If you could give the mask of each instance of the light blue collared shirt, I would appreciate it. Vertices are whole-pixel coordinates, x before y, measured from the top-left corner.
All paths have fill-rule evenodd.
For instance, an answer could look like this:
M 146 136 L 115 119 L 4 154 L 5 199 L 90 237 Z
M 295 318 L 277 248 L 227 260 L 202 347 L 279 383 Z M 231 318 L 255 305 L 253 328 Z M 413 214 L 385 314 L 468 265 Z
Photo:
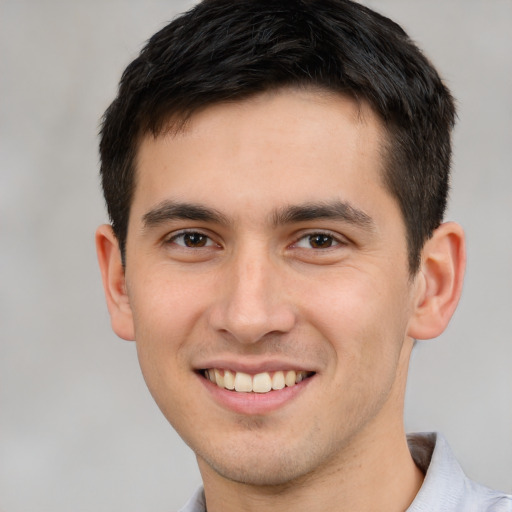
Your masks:
M 445 439 L 438 433 L 427 433 L 423 434 L 412 434 L 407 437 L 412 456 L 416 464 L 425 474 L 425 479 L 415 499 L 406 512 L 512 512 L 512 496 L 488 488 L 474 482 L 466 477 Z M 199 488 L 193 496 L 179 512 L 206 512 L 206 507 L 203 489 Z

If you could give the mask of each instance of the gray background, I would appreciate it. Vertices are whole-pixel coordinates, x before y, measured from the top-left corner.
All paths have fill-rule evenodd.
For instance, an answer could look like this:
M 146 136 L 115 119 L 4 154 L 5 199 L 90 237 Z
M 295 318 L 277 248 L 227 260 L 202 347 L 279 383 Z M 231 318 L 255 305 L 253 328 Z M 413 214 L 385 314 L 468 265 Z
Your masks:
M 0 508 L 1 512 L 77 511 L 170 511 L 179 507 L 200 481 L 193 456 L 163 419 L 146 390 L 138 368 L 133 344 L 121 341 L 111 333 L 94 252 L 93 235 L 96 225 L 106 220 L 98 180 L 97 133 L 99 117 L 114 96 L 119 74 L 140 49 L 143 41 L 191 3 L 184 1 L 110 1 L 0 0 Z M 469 475 L 485 484 L 512 492 L 512 339 L 512 171 L 512 2 L 508 0 L 374 0 L 366 3 L 399 21 L 435 62 L 459 101 L 460 117 L 455 136 L 454 184 L 449 218 L 459 220 L 468 232 L 469 262 L 463 298 L 449 329 L 439 340 L 419 344 L 413 356 L 406 416 L 407 430 L 442 430 Z

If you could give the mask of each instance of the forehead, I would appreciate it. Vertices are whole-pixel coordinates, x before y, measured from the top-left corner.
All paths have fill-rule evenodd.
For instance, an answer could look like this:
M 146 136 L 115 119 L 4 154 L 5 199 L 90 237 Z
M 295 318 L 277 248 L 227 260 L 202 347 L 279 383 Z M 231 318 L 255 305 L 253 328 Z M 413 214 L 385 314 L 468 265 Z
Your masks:
M 177 133 L 171 130 L 156 137 L 146 136 L 141 142 L 137 158 L 137 184 L 133 206 L 168 200 L 170 195 L 175 199 L 210 204 L 221 198 L 225 207 L 234 206 L 236 198 L 238 206 L 257 203 L 258 208 L 264 204 L 274 209 L 286 204 L 321 200 L 326 194 L 333 196 L 327 199 L 351 200 L 368 196 L 370 191 L 387 194 L 382 180 L 383 166 L 382 147 L 385 133 L 381 122 L 368 105 L 338 94 L 317 90 L 282 89 L 258 95 L 243 101 L 213 105 L 193 115 L 187 125 Z

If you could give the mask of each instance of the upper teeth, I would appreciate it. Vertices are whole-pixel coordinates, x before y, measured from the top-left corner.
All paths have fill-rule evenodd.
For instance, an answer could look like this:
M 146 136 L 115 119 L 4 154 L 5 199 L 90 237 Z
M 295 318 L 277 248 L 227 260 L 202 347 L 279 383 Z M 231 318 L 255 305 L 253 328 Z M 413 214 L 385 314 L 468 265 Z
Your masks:
M 230 370 L 208 369 L 205 373 L 211 382 L 222 388 L 239 392 L 247 392 L 266 393 L 272 390 L 278 390 L 282 389 L 286 386 L 292 386 L 300 382 L 308 376 L 308 372 L 291 370 L 287 371 L 277 371 L 272 374 L 265 372 L 256 374 L 252 376 L 249 374 L 241 372 L 231 372 Z

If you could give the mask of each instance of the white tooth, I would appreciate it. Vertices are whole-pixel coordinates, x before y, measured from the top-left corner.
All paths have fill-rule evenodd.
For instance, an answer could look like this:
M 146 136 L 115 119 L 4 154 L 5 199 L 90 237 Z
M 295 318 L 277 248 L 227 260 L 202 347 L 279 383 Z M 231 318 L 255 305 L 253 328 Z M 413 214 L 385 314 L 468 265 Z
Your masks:
M 272 380 L 269 374 L 266 371 L 265 373 L 261 373 L 254 375 L 252 385 L 252 390 L 257 393 L 265 393 L 269 392 L 272 388 Z
M 207 374 L 209 379 L 212 383 L 216 383 L 215 374 L 213 369 L 209 369 L 208 371 L 207 369 Z
M 308 372 L 306 371 L 299 371 L 301 372 L 297 372 L 296 383 L 298 383 L 304 380 L 308 377 Z
M 289 387 L 294 385 L 296 380 L 296 372 L 292 370 L 288 371 L 287 370 L 285 377 L 285 385 Z
M 235 389 L 235 381 L 234 374 L 230 371 L 225 369 L 224 374 L 224 387 L 229 390 L 231 390 Z
M 216 369 L 214 371 L 215 373 L 215 377 L 216 383 L 218 386 L 223 388 L 224 386 L 224 377 L 218 369 Z
M 252 380 L 251 376 L 245 373 L 241 372 L 237 372 L 235 378 L 234 385 L 236 392 L 252 392 Z
M 283 389 L 285 386 L 285 379 L 284 374 L 282 371 L 279 371 L 275 372 L 272 378 L 272 389 L 277 390 Z

